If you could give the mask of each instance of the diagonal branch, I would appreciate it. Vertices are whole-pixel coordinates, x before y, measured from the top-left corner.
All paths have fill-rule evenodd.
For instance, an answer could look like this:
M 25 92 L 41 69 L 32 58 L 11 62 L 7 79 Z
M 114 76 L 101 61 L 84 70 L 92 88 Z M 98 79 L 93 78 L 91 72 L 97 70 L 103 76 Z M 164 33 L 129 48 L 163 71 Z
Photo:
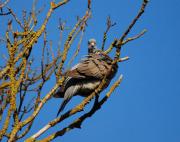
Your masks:
M 135 36 L 130 38 L 127 38 L 127 39 L 123 41 L 122 45 L 123 45 L 129 42 L 137 39 L 144 35 L 147 31 L 145 28 L 142 32 Z
M 95 115 L 95 112 L 99 110 L 101 107 L 107 100 L 111 95 L 116 88 L 118 87 L 122 80 L 122 74 L 118 79 L 112 86 L 107 94 L 103 98 L 100 102 L 96 102 L 95 100 L 95 103 L 93 107 L 89 112 L 84 114 L 80 117 L 78 118 L 68 126 L 59 131 L 56 132 L 50 135 L 42 140 L 39 141 L 41 142 L 46 141 L 50 141 L 58 137 L 59 136 L 61 136 L 65 134 L 71 130 L 75 128 L 81 128 L 82 123 L 89 117 L 91 117 L 94 113 Z M 48 127 L 43 127 L 46 128 Z
M 7 5 L 9 1 L 10 0 L 6 0 L 6 1 L 0 4 L 0 9 Z

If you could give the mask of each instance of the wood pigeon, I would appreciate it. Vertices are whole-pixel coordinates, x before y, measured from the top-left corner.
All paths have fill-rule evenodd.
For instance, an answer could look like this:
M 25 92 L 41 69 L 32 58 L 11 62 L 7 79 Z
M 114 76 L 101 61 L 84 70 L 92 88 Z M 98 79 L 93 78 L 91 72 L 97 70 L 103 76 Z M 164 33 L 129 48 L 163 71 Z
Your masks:
M 67 78 L 66 78 L 64 83 L 61 87 L 54 95 L 54 97 L 59 98 L 63 98 L 63 101 L 61 105 L 57 114 L 57 116 L 58 116 L 60 112 L 64 109 L 66 105 L 70 100 L 73 96 L 79 95 L 85 97 L 89 95 L 99 86 L 101 82 L 105 75 L 107 78 L 107 82 L 104 88 L 106 88 L 109 84 L 112 78 L 113 78 L 117 71 L 118 65 L 116 64 L 110 64 L 112 63 L 112 59 L 107 55 L 98 49 L 95 53 L 95 51 L 91 50 L 87 56 L 83 59 L 78 64 L 71 68 L 71 70 L 67 71 L 65 74 Z M 88 45 L 93 45 L 92 42 L 87 42 L 90 44 Z M 96 47 L 94 46 L 90 46 L 94 49 Z

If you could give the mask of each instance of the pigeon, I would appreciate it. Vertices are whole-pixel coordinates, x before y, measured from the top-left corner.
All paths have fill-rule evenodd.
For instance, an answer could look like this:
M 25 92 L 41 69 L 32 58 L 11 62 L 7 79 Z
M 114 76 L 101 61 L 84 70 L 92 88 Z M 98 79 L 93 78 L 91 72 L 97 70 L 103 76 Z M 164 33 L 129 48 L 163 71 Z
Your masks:
M 63 101 L 61 105 L 57 114 L 57 117 L 61 111 L 62 112 L 67 104 L 71 99 L 74 96 L 78 95 L 84 97 L 86 97 L 92 93 L 100 84 L 103 78 L 106 76 L 106 83 L 103 89 L 105 89 L 109 84 L 111 80 L 115 75 L 117 71 L 118 67 L 118 65 L 116 64 L 112 64 L 112 59 L 107 55 L 103 52 L 99 50 L 93 50 L 97 47 L 95 47 L 96 44 L 93 46 L 92 42 L 88 42 L 88 45 L 92 47 L 87 48 L 89 49 L 93 48 L 94 49 L 87 53 L 90 53 L 86 56 L 87 57 L 82 59 L 79 63 L 72 67 L 69 71 L 65 72 L 66 79 L 65 80 L 62 86 L 57 91 L 54 95 L 55 98 L 63 98 Z

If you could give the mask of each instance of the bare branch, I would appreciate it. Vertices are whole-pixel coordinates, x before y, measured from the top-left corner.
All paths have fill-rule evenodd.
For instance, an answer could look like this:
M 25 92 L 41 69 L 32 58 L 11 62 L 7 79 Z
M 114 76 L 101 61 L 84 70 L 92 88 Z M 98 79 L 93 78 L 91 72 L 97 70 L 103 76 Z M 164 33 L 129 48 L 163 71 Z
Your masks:
M 122 45 L 123 45 L 133 40 L 135 40 L 139 38 L 144 35 L 147 31 L 145 28 L 142 32 L 135 36 L 130 38 L 127 38 L 127 39 L 123 41 Z
M 122 62 L 130 59 L 129 58 L 128 56 L 125 57 L 121 58 L 117 61 L 120 62 Z
M 68 69 L 69 69 L 72 63 L 78 54 L 80 49 L 81 44 L 84 34 L 84 28 L 85 24 L 83 27 L 83 29 L 81 29 L 82 31 L 80 39 L 76 50 L 74 54 L 70 60 L 68 64 L 67 70 Z
M 0 9 L 4 7 L 8 4 L 9 0 L 4 1 L 6 2 L 0 3 Z
M 3 12 L 4 8 L 9 1 L 10 0 L 4 0 L 5 2 L 0 5 L 1 15 L 11 14 L 15 22 L 7 19 L 6 32 L 4 32 L 4 37 L 0 39 L 6 53 L 1 55 L 4 62 L 0 67 L 0 121 L 2 125 L 2 129 L 0 131 L 0 141 L 5 137 L 9 142 L 13 142 L 19 140 L 28 134 L 35 120 L 39 115 L 39 113 L 44 106 L 52 97 L 64 84 L 68 77 L 68 73 L 63 71 L 68 69 L 74 60 L 80 53 L 80 47 L 84 36 L 87 23 L 91 16 L 91 0 L 87 0 L 87 9 L 81 19 L 78 17 L 74 27 L 69 31 L 66 30 L 65 22 L 60 21 L 59 26 L 60 32 L 59 42 L 60 40 L 61 45 L 59 44 L 56 49 L 53 48 L 55 44 L 48 40 L 48 23 L 53 14 L 56 9 L 70 2 L 70 0 L 62 0 L 57 2 L 51 1 L 48 8 L 42 23 L 38 21 L 38 14 L 44 9 L 43 5 L 38 11 L 36 8 L 37 0 L 34 0 L 30 12 L 24 10 L 21 17 L 15 13 L 11 8 L 7 7 L 9 11 L 8 13 Z M 36 141 L 42 134 L 63 121 L 68 119 L 79 112 L 84 111 L 85 108 L 94 97 L 95 99 L 94 106 L 89 111 L 85 112 L 79 116 L 76 116 L 75 120 L 70 122 L 60 130 L 54 133 L 50 133 L 47 137 L 42 138 L 40 141 L 49 141 L 54 140 L 57 136 L 62 136 L 74 128 L 80 128 L 83 122 L 88 118 L 93 116 L 109 98 L 112 93 L 122 81 L 122 76 L 111 86 L 109 91 L 99 102 L 99 94 L 105 89 L 106 89 L 110 81 L 108 75 L 104 75 L 100 80 L 99 78 L 100 85 L 85 97 L 84 100 L 73 108 L 63 114 L 59 117 L 51 120 L 43 128 L 26 140 L 28 142 Z M 146 30 L 144 30 L 140 33 L 132 37 L 127 38 L 131 30 L 144 12 L 148 2 L 147 0 L 143 0 L 142 6 L 137 15 L 132 21 L 120 38 L 114 40 L 109 47 L 105 50 L 105 45 L 108 38 L 108 33 L 112 27 L 117 24 L 111 21 L 110 17 L 107 17 L 106 30 L 104 31 L 102 43 L 101 51 L 93 53 L 91 54 L 99 54 L 99 52 L 106 57 L 115 47 L 116 51 L 111 61 L 107 66 L 110 65 L 110 71 L 114 69 L 112 66 L 116 66 L 118 69 L 118 63 L 128 60 L 129 56 L 121 57 L 120 55 L 121 51 L 121 47 L 129 42 L 139 38 L 145 34 Z M 50 79 L 56 77 L 56 82 L 54 86 L 50 88 L 48 93 L 44 94 L 44 88 Z M 40 56 L 40 60 L 34 59 L 34 55 L 35 44 L 40 42 L 44 41 L 41 47 L 38 43 L 38 48 L 41 52 Z M 70 49 L 73 49 L 74 41 L 78 38 L 79 41 L 72 57 L 67 61 Z M 64 43 L 64 32 L 67 32 L 67 37 Z M 64 66 L 66 62 L 68 62 L 68 66 Z
M 23 24 L 21 22 L 17 17 L 16 15 L 11 8 L 8 8 L 9 11 L 16 21 L 20 26 L 22 28 L 24 28 Z
M 118 59 L 120 55 L 120 51 L 121 47 L 123 44 L 123 42 L 124 40 L 131 30 L 136 23 L 144 12 L 145 9 L 149 1 L 147 0 L 143 0 L 143 2 L 141 6 L 140 10 L 137 15 L 130 24 L 127 29 L 120 38 L 117 43 L 115 47 L 116 47 L 116 57 L 114 58 Z
M 104 33 L 103 37 L 102 48 L 101 46 L 102 51 L 104 51 L 104 47 L 107 39 L 107 35 L 109 31 L 112 27 L 116 25 L 116 23 L 112 23 L 110 16 L 107 17 L 107 23 L 106 21 L 107 26 L 106 31 Z

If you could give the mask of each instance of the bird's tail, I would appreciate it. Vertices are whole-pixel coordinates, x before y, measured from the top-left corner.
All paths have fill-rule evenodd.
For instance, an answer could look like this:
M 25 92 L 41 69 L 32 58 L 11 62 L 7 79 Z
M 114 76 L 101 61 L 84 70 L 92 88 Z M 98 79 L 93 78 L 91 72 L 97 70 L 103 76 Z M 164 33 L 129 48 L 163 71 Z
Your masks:
M 80 85 L 76 85 L 74 86 L 70 86 L 66 91 L 64 95 L 64 99 L 58 111 L 57 116 L 60 114 L 60 111 L 61 113 L 64 109 L 66 105 L 70 100 L 78 91 L 80 89 Z
M 64 99 L 62 103 L 63 104 L 61 104 L 56 117 L 58 117 L 58 115 L 61 114 L 59 113 L 63 111 L 66 105 L 69 101 L 71 99 L 65 99 L 67 100 Z

